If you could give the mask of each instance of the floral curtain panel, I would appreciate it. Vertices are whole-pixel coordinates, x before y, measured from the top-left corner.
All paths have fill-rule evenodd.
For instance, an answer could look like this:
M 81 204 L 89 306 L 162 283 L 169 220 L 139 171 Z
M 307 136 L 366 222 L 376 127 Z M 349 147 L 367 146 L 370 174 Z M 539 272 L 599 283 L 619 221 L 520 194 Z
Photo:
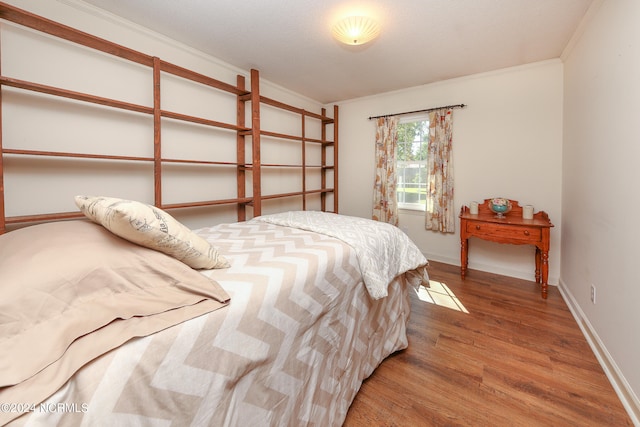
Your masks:
M 397 226 L 399 222 L 396 191 L 396 150 L 398 134 L 397 129 L 399 118 L 394 116 L 390 117 L 382 117 L 377 119 L 375 152 L 376 160 L 376 167 L 373 200 L 373 212 L 372 219 L 388 223 Z
M 429 113 L 429 123 L 430 129 L 428 153 L 427 186 L 425 222 L 425 229 L 449 233 L 453 233 L 455 229 L 455 215 L 453 203 L 454 189 L 454 175 L 452 157 L 452 129 L 453 125 L 452 114 L 452 109 L 440 109 Z

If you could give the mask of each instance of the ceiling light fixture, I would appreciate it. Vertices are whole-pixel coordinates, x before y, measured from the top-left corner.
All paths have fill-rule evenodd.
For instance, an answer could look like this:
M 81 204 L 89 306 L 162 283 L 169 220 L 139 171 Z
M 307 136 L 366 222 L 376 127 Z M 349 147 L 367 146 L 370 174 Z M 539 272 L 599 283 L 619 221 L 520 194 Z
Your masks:
M 334 38 L 343 43 L 350 45 L 362 45 L 376 38 L 380 32 L 380 27 L 376 21 L 364 16 L 349 16 L 339 21 L 333 26 L 332 31 Z

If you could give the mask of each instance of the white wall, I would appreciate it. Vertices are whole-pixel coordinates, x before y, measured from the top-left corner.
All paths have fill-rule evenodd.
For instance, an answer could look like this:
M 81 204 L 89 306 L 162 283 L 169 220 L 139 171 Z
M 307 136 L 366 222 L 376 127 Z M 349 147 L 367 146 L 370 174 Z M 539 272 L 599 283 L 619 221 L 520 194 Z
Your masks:
M 455 206 L 458 213 L 462 205 L 492 197 L 508 197 L 547 212 L 555 226 L 551 231 L 550 268 L 549 283 L 557 284 L 560 269 L 562 118 L 562 64 L 558 59 L 521 67 L 511 68 L 348 101 L 340 104 L 340 213 L 371 218 L 374 157 L 375 124 L 367 117 L 460 103 L 468 104 L 467 108 L 454 110 L 454 130 Z M 528 246 L 500 245 L 472 238 L 470 242 L 470 256 L 469 267 L 534 280 L 534 247 Z M 460 265 L 459 229 L 455 234 L 444 234 L 425 230 L 422 214 L 402 211 L 399 224 L 430 259 Z
M 640 182 L 640 27 L 640 3 L 636 0 L 607 0 L 596 2 L 581 35 L 565 59 L 563 174 L 562 243 L 561 285 L 579 318 L 579 324 L 584 324 L 606 366 L 610 367 L 613 378 L 634 407 L 636 422 L 640 422 L 640 331 L 640 271 L 636 265 L 640 256 L 640 229 L 634 222 L 640 207 L 637 187 Z M 596 304 L 590 302 L 590 284 L 596 285 Z

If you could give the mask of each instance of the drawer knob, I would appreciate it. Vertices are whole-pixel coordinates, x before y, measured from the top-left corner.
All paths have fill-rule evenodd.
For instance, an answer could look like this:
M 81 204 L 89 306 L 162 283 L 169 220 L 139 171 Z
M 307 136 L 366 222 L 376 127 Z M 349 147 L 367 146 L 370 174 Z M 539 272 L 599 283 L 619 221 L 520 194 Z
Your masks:
M 475 226 L 476 230 L 480 230 L 481 226 L 480 228 L 480 225 L 477 225 Z
M 525 236 L 529 236 L 530 234 L 531 233 L 527 230 L 525 230 L 524 233 Z

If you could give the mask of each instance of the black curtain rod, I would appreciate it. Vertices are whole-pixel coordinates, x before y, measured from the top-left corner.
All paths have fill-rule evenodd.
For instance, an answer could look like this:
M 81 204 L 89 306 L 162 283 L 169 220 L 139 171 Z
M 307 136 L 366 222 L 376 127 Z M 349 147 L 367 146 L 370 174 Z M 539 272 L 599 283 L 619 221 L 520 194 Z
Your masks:
M 437 110 L 441 109 L 458 108 L 463 108 L 467 106 L 468 105 L 462 104 L 458 104 L 454 105 L 449 105 L 440 107 L 436 107 L 427 109 L 418 110 L 406 112 L 391 114 L 382 115 L 369 117 L 369 120 L 378 118 L 389 117 L 400 115 L 410 114 L 424 112 L 428 112 Z

